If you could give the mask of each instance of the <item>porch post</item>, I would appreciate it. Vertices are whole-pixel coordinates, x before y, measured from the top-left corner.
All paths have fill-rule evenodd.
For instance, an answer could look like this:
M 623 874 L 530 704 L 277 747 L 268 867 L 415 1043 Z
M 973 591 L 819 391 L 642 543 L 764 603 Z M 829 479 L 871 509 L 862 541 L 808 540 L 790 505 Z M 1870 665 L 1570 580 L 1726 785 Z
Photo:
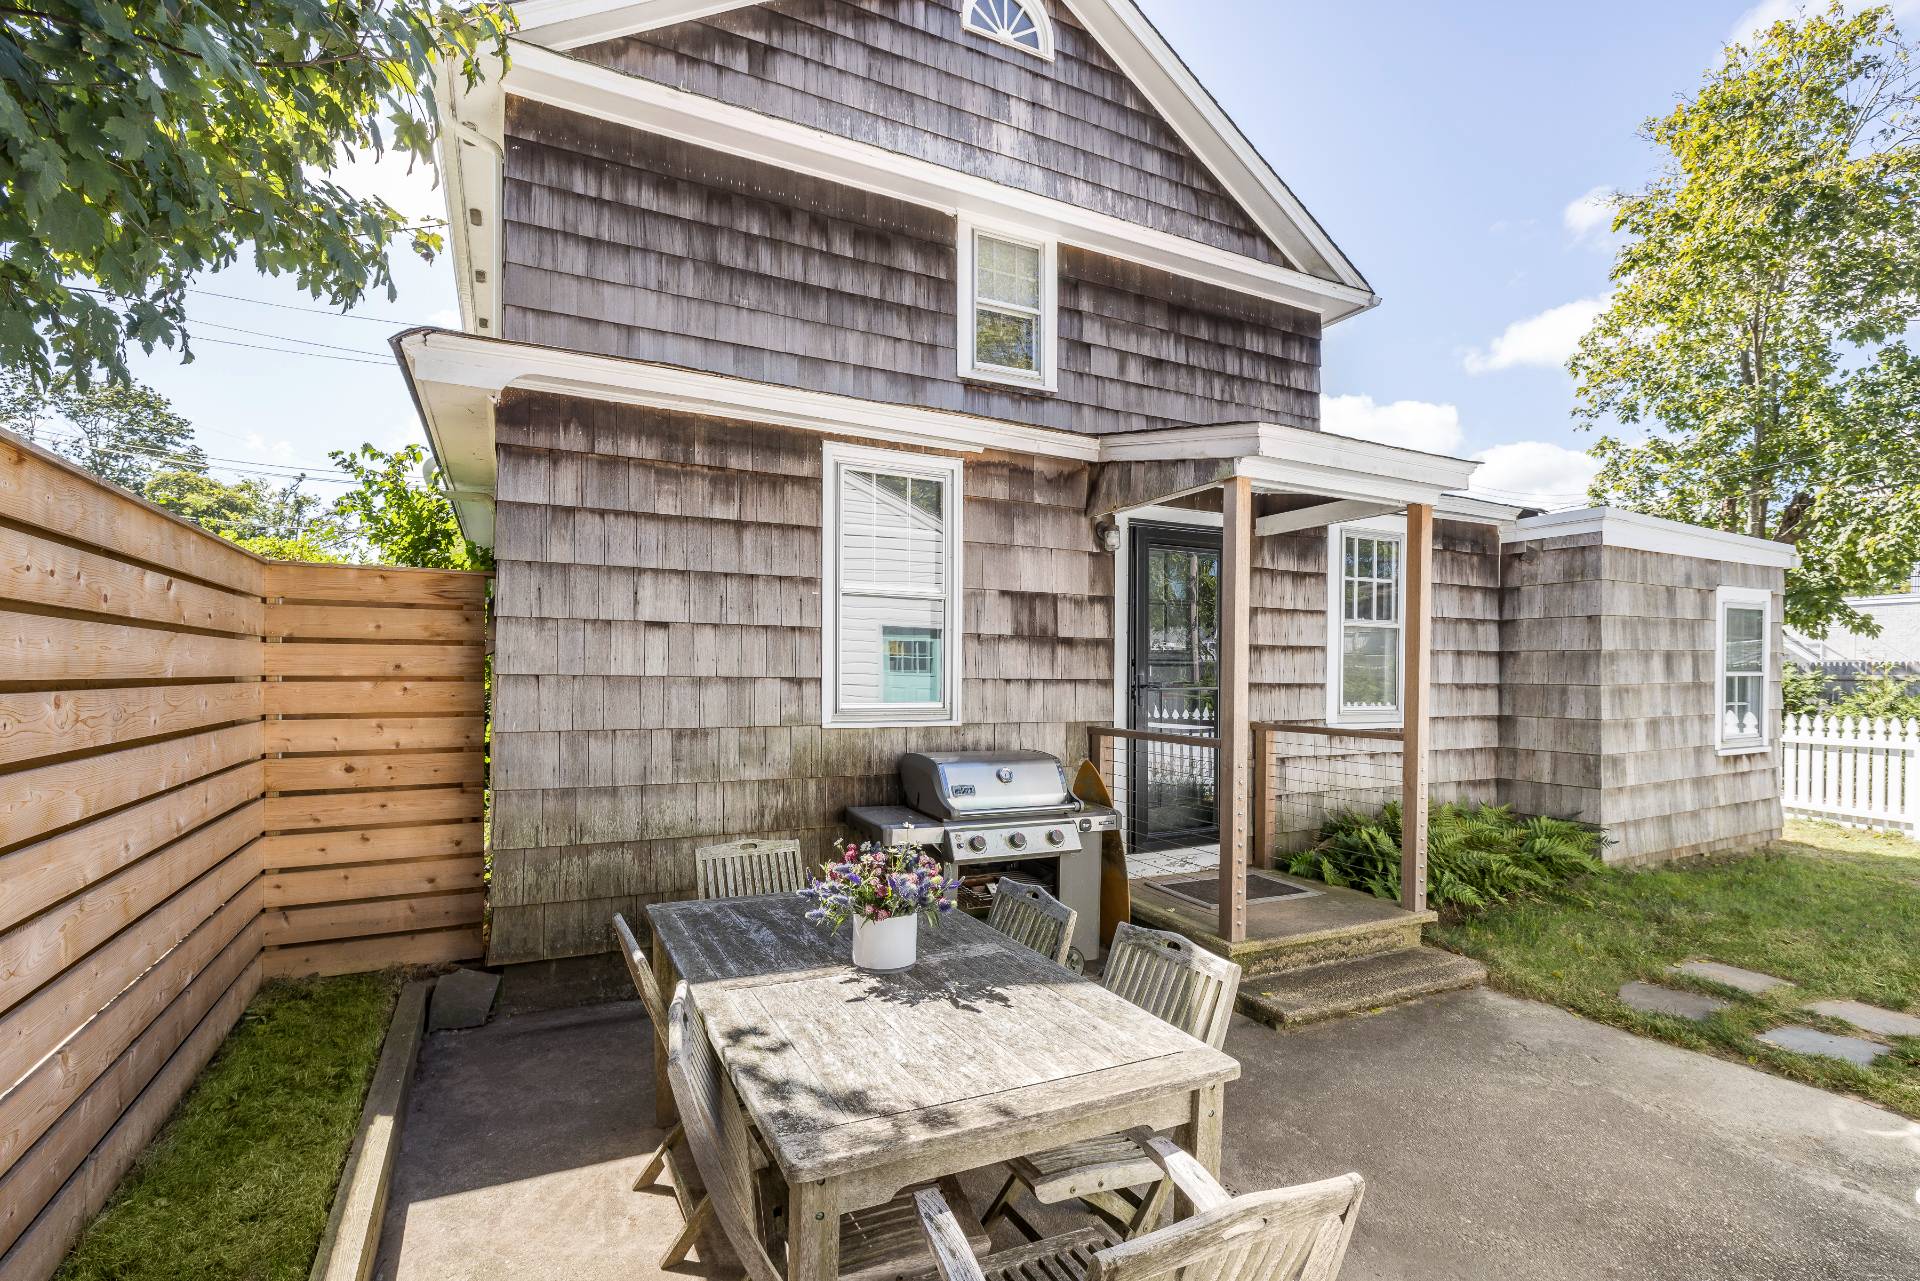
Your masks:
M 1402 797 L 1401 906 L 1410 911 L 1425 911 L 1427 901 L 1427 859 L 1429 794 L 1428 775 L 1429 698 L 1431 671 L 1433 508 L 1428 504 L 1409 504 L 1406 517 L 1405 592 L 1403 635 L 1403 774 Z
M 1222 554 L 1219 589 L 1219 632 L 1217 720 L 1218 751 L 1216 797 L 1220 839 L 1219 936 L 1233 943 L 1246 938 L 1246 881 L 1248 862 L 1250 743 L 1249 694 L 1250 662 L 1250 567 L 1253 539 L 1251 480 L 1236 475 L 1222 484 Z

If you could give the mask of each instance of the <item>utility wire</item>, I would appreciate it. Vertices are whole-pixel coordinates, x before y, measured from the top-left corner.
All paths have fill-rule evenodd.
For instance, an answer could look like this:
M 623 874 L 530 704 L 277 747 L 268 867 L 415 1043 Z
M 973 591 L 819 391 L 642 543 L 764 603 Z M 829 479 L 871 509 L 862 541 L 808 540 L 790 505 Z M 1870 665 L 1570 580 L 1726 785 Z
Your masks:
M 132 444 L 98 445 L 89 442 L 84 435 L 76 431 L 63 432 L 47 429 L 35 433 L 31 439 L 116 456 L 138 458 L 190 467 L 216 463 L 224 470 L 246 471 L 278 479 L 295 480 L 302 478 L 333 483 L 353 483 L 351 475 L 341 469 L 330 467 L 309 467 L 298 464 L 276 464 L 206 455 L 195 457 Z
M 315 351 L 304 351 L 220 338 L 202 337 L 192 340 L 198 342 L 320 359 L 325 359 L 346 363 L 354 363 L 392 367 L 391 361 L 368 357 L 336 355 Z

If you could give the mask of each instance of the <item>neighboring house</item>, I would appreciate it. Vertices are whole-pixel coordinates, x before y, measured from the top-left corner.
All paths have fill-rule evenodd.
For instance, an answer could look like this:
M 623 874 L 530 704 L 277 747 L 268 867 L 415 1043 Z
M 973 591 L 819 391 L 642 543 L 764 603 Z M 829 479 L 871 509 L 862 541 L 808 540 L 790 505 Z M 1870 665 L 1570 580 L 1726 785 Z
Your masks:
M 1837 696 L 1847 693 L 1861 678 L 1886 671 L 1920 680 L 1920 569 L 1900 591 L 1877 595 L 1846 598 L 1846 603 L 1879 624 L 1880 634 L 1871 636 L 1834 628 L 1826 638 L 1816 640 L 1788 628 L 1783 637 L 1786 658 L 1800 667 L 1821 672 L 1826 677 L 1829 691 Z
M 1285 722 L 1401 735 L 1412 790 L 1607 823 L 1619 858 L 1650 859 L 1756 843 L 1777 835 L 1778 594 L 1789 548 L 1600 510 L 1539 517 L 1464 496 L 1474 463 L 1320 433 L 1321 334 L 1378 302 L 1365 280 L 1128 0 L 785 0 L 770 4 L 531 0 L 504 80 L 446 92 L 442 138 L 464 333 L 416 330 L 395 340 L 467 532 L 497 557 L 490 959 L 506 963 L 606 951 L 609 913 L 692 892 L 694 847 L 750 835 L 797 837 L 819 856 L 848 806 L 896 800 L 895 759 L 907 749 L 1032 748 L 1081 759 L 1091 727 L 1203 722 L 1235 762 L 1200 789 L 1229 867 L 1244 866 L 1260 770 L 1246 769 L 1255 725 Z M 1164 830 L 1152 807 L 1196 802 L 1142 785 L 1128 808 L 1135 835 Z

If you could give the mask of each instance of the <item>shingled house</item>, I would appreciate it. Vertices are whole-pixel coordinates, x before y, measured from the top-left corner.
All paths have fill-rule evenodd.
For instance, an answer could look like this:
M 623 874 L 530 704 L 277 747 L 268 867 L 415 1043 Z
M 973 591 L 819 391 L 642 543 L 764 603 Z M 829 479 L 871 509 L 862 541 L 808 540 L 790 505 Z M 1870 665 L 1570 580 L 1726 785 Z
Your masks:
M 468 534 L 497 552 L 490 960 L 508 963 L 607 951 L 609 914 L 692 892 L 694 847 L 749 836 L 795 837 L 819 854 L 851 805 L 892 800 L 903 751 L 1027 747 L 1074 762 L 1103 747 L 1136 847 L 1218 845 L 1221 935 L 1245 931 L 1246 869 L 1307 830 L 1285 819 L 1360 792 L 1495 801 L 1608 825 L 1614 858 L 1648 860 L 1760 842 L 1779 832 L 1775 739 L 1783 547 L 1609 511 L 1536 515 L 1466 496 L 1474 463 L 1320 432 L 1321 334 L 1378 303 L 1366 280 L 1129 0 L 529 1 L 504 76 L 444 93 L 442 141 L 463 331 L 415 330 L 394 340 Z M 1421 849 L 1409 848 L 1406 909 L 1422 908 Z

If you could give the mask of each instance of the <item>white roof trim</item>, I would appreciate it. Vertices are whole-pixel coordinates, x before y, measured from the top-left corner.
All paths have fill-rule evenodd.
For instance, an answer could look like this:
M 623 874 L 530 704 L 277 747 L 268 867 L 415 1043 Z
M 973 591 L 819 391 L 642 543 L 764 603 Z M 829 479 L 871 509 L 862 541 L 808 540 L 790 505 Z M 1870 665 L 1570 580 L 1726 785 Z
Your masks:
M 1366 280 L 1189 69 L 1132 0 L 1056 0 L 1066 6 L 1250 217 L 1292 260 L 1313 274 L 1372 295 Z M 745 7 L 754 0 L 525 0 L 517 6 L 521 42 L 562 51 Z
M 1191 458 L 1238 459 L 1238 474 L 1250 476 L 1262 487 L 1348 499 L 1397 499 L 1403 502 L 1437 503 L 1441 496 L 1465 488 L 1479 463 L 1319 431 L 1268 423 L 1248 422 L 1117 434 L 1102 437 L 1102 458 L 1109 461 Z M 1369 478 L 1397 488 L 1391 492 L 1367 483 Z
M 1494 525 L 1510 520 L 1519 510 L 1450 492 L 1464 487 L 1478 463 L 1288 426 L 1246 423 L 1098 436 L 1017 424 L 978 415 L 884 403 L 647 362 L 568 351 L 436 330 L 412 330 L 392 340 L 405 367 L 431 442 L 468 536 L 490 546 L 495 468 L 493 408 L 501 392 L 512 389 L 574 396 L 954 453 L 999 450 L 1090 462 L 1119 462 L 1214 458 L 1231 462 L 1234 473 L 1251 477 L 1257 489 L 1390 504 L 1425 503 L 1447 518 Z
M 1593 534 L 1599 534 L 1602 545 L 1785 569 L 1799 565 L 1797 551 L 1790 545 L 1613 508 L 1599 507 L 1550 513 L 1519 520 L 1503 532 L 1503 541 L 1508 543 Z
M 603 120 L 972 219 L 1010 225 L 1109 257 L 1127 260 L 1316 313 L 1328 324 L 1374 306 L 1379 300 L 1368 291 L 1211 246 L 810 127 L 789 122 L 515 41 L 504 85 L 507 93 Z M 496 216 L 481 202 L 498 202 L 497 188 L 486 192 L 466 191 L 461 202 L 487 222 Z

